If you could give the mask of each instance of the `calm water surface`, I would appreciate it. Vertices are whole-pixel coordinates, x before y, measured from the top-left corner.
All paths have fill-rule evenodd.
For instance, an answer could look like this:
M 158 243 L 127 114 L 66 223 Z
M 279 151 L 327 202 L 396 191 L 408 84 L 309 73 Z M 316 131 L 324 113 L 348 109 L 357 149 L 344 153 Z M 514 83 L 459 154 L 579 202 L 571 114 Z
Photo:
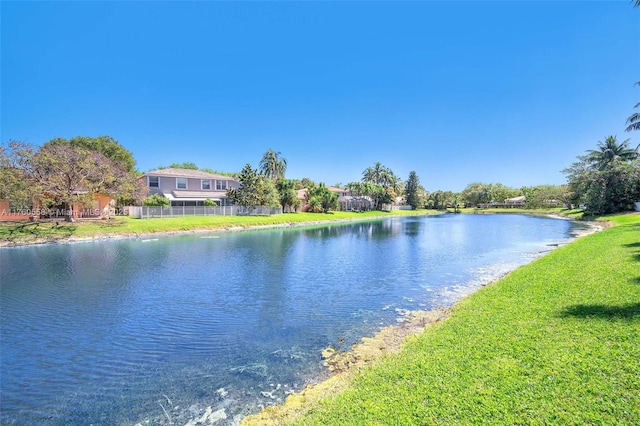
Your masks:
M 581 225 L 567 221 L 514 215 L 446 215 L 435 217 L 408 217 L 314 227 L 11 248 L 0 249 L 0 422 L 4 425 L 89 425 L 184 424 L 203 415 L 208 407 L 220 419 L 215 425 L 237 424 L 242 417 L 264 406 L 280 402 L 290 393 L 329 376 L 321 357 L 321 350 L 331 344 L 346 349 L 362 336 L 371 335 L 382 326 L 394 323 L 403 311 L 448 306 L 464 295 L 572 238 Z

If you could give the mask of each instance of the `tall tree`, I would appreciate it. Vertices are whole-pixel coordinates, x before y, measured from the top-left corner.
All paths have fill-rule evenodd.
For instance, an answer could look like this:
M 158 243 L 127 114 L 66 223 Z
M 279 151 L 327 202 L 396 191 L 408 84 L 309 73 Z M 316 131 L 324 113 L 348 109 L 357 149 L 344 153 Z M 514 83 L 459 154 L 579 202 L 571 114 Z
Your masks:
M 29 182 L 28 176 L 28 172 L 31 166 L 31 160 L 35 152 L 32 147 L 24 143 L 11 140 L 6 147 L 0 144 L 0 200 L 10 200 L 12 208 L 27 208 L 32 207 L 32 203 L 39 193 L 39 188 Z
M 303 189 L 307 188 L 308 189 L 315 186 L 317 184 L 312 180 L 311 179 L 304 177 L 306 178 L 302 178 L 300 182 L 296 184 L 296 189 Z
M 358 210 L 369 210 L 375 206 L 374 193 L 376 188 L 382 189 L 381 186 L 364 182 L 351 182 L 346 185 L 346 187 L 351 193 L 354 198 L 351 208 L 354 208 Z
M 291 180 L 284 179 L 277 182 L 276 187 L 278 191 L 280 203 L 283 209 L 283 213 L 288 207 L 289 211 L 298 207 L 302 203 L 297 197 L 297 192 L 295 188 L 295 182 Z
M 373 167 L 369 167 L 363 171 L 363 182 L 371 183 L 381 185 L 385 187 L 390 184 L 391 176 L 390 170 L 379 162 L 377 162 Z
M 394 203 L 396 199 L 402 195 L 404 186 L 402 180 L 389 169 L 388 168 L 389 180 L 388 184 L 385 189 Z
M 571 166 L 563 171 L 567 176 L 569 188 L 571 193 L 571 203 L 577 205 L 584 205 L 586 214 L 606 214 L 634 209 L 634 203 L 640 199 L 640 158 L 636 150 L 629 150 L 626 146 L 626 142 L 618 145 L 614 137 L 609 144 L 599 142 L 599 150 L 589 150 L 586 155 L 578 156 L 578 161 L 574 162 Z
M 259 205 L 267 207 L 280 207 L 280 199 L 278 191 L 273 181 L 263 176 L 259 176 L 258 187 L 258 195 Z
M 280 152 L 275 152 L 270 148 L 263 156 L 260 161 L 259 170 L 260 174 L 276 181 L 284 179 L 286 171 L 287 165 L 286 159 L 282 157 Z
M 67 220 L 73 220 L 73 206 L 79 204 L 88 207 L 93 206 L 95 193 L 107 194 L 115 198 L 141 199 L 141 186 L 133 173 L 128 171 L 125 164 L 116 163 L 100 152 L 79 145 L 73 146 L 69 143 L 59 139 L 44 144 L 37 151 L 28 145 L 17 142 L 9 143 L 9 154 L 2 163 L 11 165 L 13 174 L 23 179 L 30 195 L 46 207 L 64 205 L 68 213 Z M 14 186 L 14 194 L 8 194 L 10 199 L 20 195 Z M 11 159 L 7 164 L 6 158 Z
M 378 161 L 373 167 L 369 167 L 363 171 L 363 176 L 362 181 L 365 183 L 371 184 L 378 187 L 381 191 L 377 189 L 373 190 L 370 195 L 374 202 L 375 209 L 380 209 L 383 204 L 393 203 L 399 191 L 400 185 L 400 181 L 391 170 L 383 165 Z
M 619 164 L 630 161 L 638 157 L 638 148 L 634 149 L 629 148 L 629 138 L 621 143 L 618 142 L 615 136 L 607 136 L 604 142 L 598 142 L 598 149 L 594 150 L 588 150 L 587 158 L 593 167 L 601 171 L 610 168 L 612 168 Z
M 572 205 L 569 188 L 567 185 L 540 185 L 533 187 L 525 187 L 521 188 L 522 193 L 525 197 L 525 207 L 529 209 L 538 208 L 560 207 L 565 206 L 569 207 Z
M 132 153 L 125 148 L 116 140 L 110 136 L 104 136 L 94 137 L 77 136 L 68 140 L 63 138 L 56 138 L 47 142 L 42 146 L 64 144 L 76 148 L 83 148 L 98 152 L 102 154 L 114 163 L 119 165 L 128 172 L 134 172 L 136 163 Z
M 232 203 L 246 207 L 253 207 L 259 205 L 258 189 L 260 177 L 258 175 L 256 170 L 248 162 L 241 171 L 238 177 L 238 180 L 241 184 L 239 188 L 229 188 L 227 191 L 227 196 L 231 201 Z
M 420 204 L 420 199 L 419 195 L 420 189 L 420 182 L 418 177 L 415 171 L 411 171 L 407 180 L 405 184 L 405 191 L 406 203 L 411 206 L 414 210 L 418 208 Z
M 237 177 L 241 185 L 238 189 L 230 188 L 227 191 L 227 195 L 233 204 L 241 205 L 245 207 L 252 207 L 261 206 L 276 207 L 280 206 L 278 193 L 272 181 L 261 176 L 257 172 L 248 162 Z

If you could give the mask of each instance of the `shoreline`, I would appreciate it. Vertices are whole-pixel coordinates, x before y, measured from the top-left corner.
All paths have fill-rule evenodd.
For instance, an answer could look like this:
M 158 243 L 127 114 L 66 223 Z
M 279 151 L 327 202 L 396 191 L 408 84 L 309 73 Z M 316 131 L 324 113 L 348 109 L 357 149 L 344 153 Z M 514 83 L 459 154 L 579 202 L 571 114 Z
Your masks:
M 325 348 L 322 353 L 324 364 L 334 374 L 327 379 L 314 384 L 307 385 L 301 391 L 289 394 L 282 403 L 265 407 L 256 413 L 243 417 L 240 422 L 240 426 L 275 426 L 292 421 L 298 416 L 307 412 L 323 399 L 334 395 L 347 389 L 353 376 L 359 371 L 373 365 L 383 356 L 398 353 L 402 348 L 406 339 L 419 334 L 447 319 L 453 307 L 439 308 L 423 311 L 419 310 L 407 312 L 396 320 L 398 324 L 389 325 L 381 328 L 373 337 L 361 337 L 361 343 L 354 344 L 350 350 L 338 350 L 332 346 Z
M 417 310 L 408 312 L 395 319 L 399 323 L 383 327 L 372 337 L 361 337 L 361 343 L 354 344 L 350 350 L 338 350 L 332 346 L 325 348 L 322 352 L 326 367 L 332 372 L 332 376 L 315 384 L 310 384 L 298 392 L 288 395 L 284 402 L 266 407 L 241 419 L 240 426 L 275 426 L 292 421 L 298 416 L 303 415 L 324 399 L 347 389 L 351 378 L 359 371 L 373 365 L 384 356 L 398 353 L 402 348 L 406 339 L 424 332 L 448 318 L 453 308 L 464 299 L 480 289 L 476 290 L 459 298 L 449 306 L 427 310 Z M 581 238 L 604 230 L 613 225 L 609 222 L 589 221 L 586 229 L 576 234 L 569 244 Z M 483 288 L 496 284 L 513 271 L 481 286 Z M 558 215 L 550 215 L 545 215 L 555 219 L 574 220 Z M 545 252 L 541 257 L 558 248 L 557 244 L 553 249 Z
M 331 347 L 326 348 L 321 352 L 326 366 L 333 374 L 327 379 L 307 386 L 300 391 L 289 395 L 283 403 L 265 407 L 256 413 L 242 418 L 240 425 L 258 425 L 279 424 L 288 419 L 290 420 L 314 407 L 321 399 L 346 389 L 349 385 L 351 377 L 359 371 L 376 363 L 381 357 L 399 352 L 404 345 L 405 340 L 426 330 L 447 319 L 452 308 L 469 295 L 465 295 L 448 307 L 425 311 L 420 310 L 408 312 L 397 317 L 397 323 L 380 328 L 373 337 L 361 337 L 361 343 L 354 344 L 349 350 L 337 350 Z M 323 226 L 360 221 L 385 219 L 389 215 L 343 219 L 296 222 L 290 222 L 278 224 L 245 226 L 224 226 L 214 229 L 198 229 L 177 231 L 124 234 L 109 234 L 80 238 L 65 238 L 54 241 L 34 242 L 23 244 L 17 244 L 12 246 L 23 246 L 43 244 L 70 244 L 78 242 L 96 242 L 117 239 L 142 239 L 158 237 L 183 235 L 216 234 L 266 229 L 290 228 L 312 226 Z M 569 243 L 582 237 L 605 229 L 611 223 L 596 221 L 584 221 L 585 229 L 578 231 Z M 565 220 L 574 220 L 560 215 L 536 215 Z M 482 286 L 488 286 L 500 281 L 501 277 Z M 426 214 L 406 215 L 418 217 Z
M 80 237 L 71 235 L 65 236 L 53 236 L 31 241 L 9 241 L 5 239 L 0 240 L 0 248 L 31 246 L 53 244 L 66 244 L 86 242 L 94 242 L 127 239 L 144 239 L 147 237 L 166 237 L 192 235 L 211 233 L 226 233 L 270 229 L 303 227 L 310 226 L 318 226 L 372 220 L 378 220 L 391 217 L 432 216 L 444 215 L 449 213 L 441 212 L 443 213 L 433 213 L 395 214 L 359 217 L 343 219 L 326 219 L 313 221 L 289 222 L 277 223 L 277 224 L 237 226 L 222 226 L 211 228 L 204 227 L 185 230 L 138 232 L 108 232 L 96 234 L 92 236 Z M 150 220 L 163 220 L 161 219 L 147 219 Z
M 216 227 L 203 227 L 186 230 L 153 231 L 145 232 L 100 232 L 93 235 L 80 237 L 69 235 L 43 237 L 30 240 L 19 236 L 16 241 L 6 239 L 0 239 L 0 249 L 5 248 L 55 244 L 66 244 L 86 242 L 94 242 L 127 239 L 143 239 L 147 237 L 165 237 L 191 235 L 210 233 L 221 233 L 297 227 L 330 225 L 335 223 L 340 224 L 352 222 L 371 220 L 378 220 L 391 217 L 402 217 L 437 216 L 455 213 L 449 212 L 431 212 L 408 214 L 390 214 L 371 216 L 335 219 L 330 218 L 317 220 L 295 222 L 296 221 L 262 225 L 233 226 L 223 225 Z M 572 220 L 590 224 L 594 226 L 607 227 L 607 221 L 584 221 L 554 213 L 534 212 L 509 212 L 504 214 L 519 214 L 544 217 L 565 220 Z M 485 212 L 481 214 L 503 214 L 502 212 Z M 478 214 L 473 212 L 460 214 Z M 36 223 L 49 223 L 45 221 Z

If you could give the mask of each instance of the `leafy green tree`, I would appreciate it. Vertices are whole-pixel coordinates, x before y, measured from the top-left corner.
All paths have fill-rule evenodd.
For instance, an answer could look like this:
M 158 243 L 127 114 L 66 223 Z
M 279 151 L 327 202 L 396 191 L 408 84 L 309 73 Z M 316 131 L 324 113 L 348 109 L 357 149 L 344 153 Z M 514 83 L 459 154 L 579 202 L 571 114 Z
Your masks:
M 217 203 L 213 200 L 209 199 L 205 199 L 207 200 L 204 200 L 203 205 L 206 207 L 213 207 L 217 206 Z
M 485 203 L 489 203 L 493 198 L 493 194 L 492 190 L 491 185 L 486 184 L 478 182 L 475 182 L 468 185 L 461 193 L 461 199 L 466 205 L 475 206 Z
M 27 208 L 31 207 L 34 200 L 39 194 L 39 188 L 30 183 L 28 173 L 31 159 L 35 153 L 32 147 L 24 143 L 11 140 L 6 147 L 0 144 L 0 200 L 9 199 L 13 208 Z
M 42 145 L 41 150 L 51 146 L 62 145 L 74 148 L 82 148 L 103 154 L 107 158 L 115 165 L 117 165 L 117 169 L 114 169 L 114 174 L 119 175 L 125 172 L 124 180 L 122 180 L 118 194 L 109 194 L 118 200 L 119 205 L 138 204 L 142 199 L 148 190 L 142 181 L 133 179 L 138 173 L 135 169 L 136 162 L 133 156 L 133 154 L 112 137 L 106 135 L 97 137 L 76 136 L 68 140 L 63 138 L 55 138 Z M 122 185 L 125 181 L 127 185 Z
M 461 196 L 460 194 L 456 193 L 454 193 L 451 198 L 449 202 L 451 207 L 454 209 L 454 213 L 460 213 L 460 209 L 462 205 Z
M 377 210 L 381 209 L 383 204 L 388 204 L 393 202 L 393 199 L 389 192 L 380 184 L 375 184 L 366 182 L 362 182 L 361 185 L 348 184 L 347 186 L 355 193 L 369 198 L 373 205 L 373 209 Z
M 377 162 L 373 167 L 369 167 L 363 171 L 363 175 L 362 182 L 372 185 L 369 189 L 369 195 L 373 201 L 375 209 L 380 209 L 384 203 L 385 204 L 393 203 L 400 192 L 401 182 L 390 169 Z
M 490 186 L 493 197 L 492 199 L 498 202 L 503 202 L 508 199 L 509 199 L 523 195 L 521 189 L 511 188 L 506 186 L 499 183 L 495 184 L 491 184 Z
M 442 190 L 437 190 L 437 191 L 430 193 L 425 204 L 425 207 L 431 209 L 441 210 L 445 208 L 444 198 L 444 194 Z
M 272 180 L 260 175 L 258 183 L 258 193 L 259 205 L 269 207 L 280 207 L 280 199 L 279 194 L 275 185 Z
M 143 200 L 143 205 L 146 206 L 154 206 L 169 207 L 170 205 L 170 200 L 167 198 L 159 194 L 154 194 L 147 197 Z
M 227 196 L 232 203 L 246 207 L 266 206 L 271 207 L 277 207 L 280 205 L 278 193 L 272 181 L 261 176 L 258 173 L 248 162 L 239 174 L 238 179 L 241 185 L 239 188 L 229 188 L 227 191 Z
M 425 204 L 427 208 L 432 209 L 440 210 L 444 210 L 449 207 L 453 207 L 455 203 L 455 196 L 457 195 L 450 191 L 443 191 L 439 190 L 429 194 L 429 195 Z M 458 200 L 461 201 L 461 195 Z
M 168 168 L 186 169 L 191 170 L 200 170 L 197 165 L 193 162 L 189 162 L 175 163 L 176 162 L 172 163 L 168 166 L 158 166 L 157 169 L 160 170 Z
M 117 164 L 129 173 L 134 173 L 136 162 L 131 152 L 126 149 L 116 140 L 110 136 L 104 136 L 94 137 L 77 136 L 68 140 L 63 138 L 56 138 L 47 142 L 42 146 L 55 145 L 67 145 L 74 148 L 83 148 L 101 153 L 115 164 Z
M 288 180 L 284 179 L 277 182 L 276 187 L 278 191 L 279 195 L 279 200 L 284 212 L 287 207 L 289 211 L 295 210 L 300 206 L 301 202 L 297 197 L 297 192 L 295 186 L 295 182 L 292 180 Z
M 520 190 L 525 197 L 525 208 L 531 209 L 538 208 L 560 207 L 565 206 L 570 207 L 572 203 L 571 202 L 570 191 L 568 185 L 541 185 L 533 187 L 524 187 Z
M 259 173 L 264 176 L 276 181 L 284 179 L 286 171 L 287 165 L 286 159 L 282 157 L 280 152 L 275 152 L 270 148 L 263 156 L 260 162 L 259 169 Z
M 567 175 L 568 183 L 571 194 L 571 203 L 577 205 L 584 205 L 586 214 L 607 214 L 634 209 L 634 202 L 640 201 L 640 159 L 637 154 L 637 150 L 629 150 L 625 143 L 619 144 L 613 139 L 607 138 L 604 143 L 599 141 L 598 150 L 589 150 L 586 155 L 578 156 L 578 160 L 569 167 L 562 171 Z
M 418 209 L 421 203 L 420 200 L 420 188 L 421 188 L 419 179 L 415 171 L 411 171 L 407 180 L 405 184 L 405 191 L 406 203 L 411 206 L 413 210 Z
M 587 160 L 591 163 L 592 167 L 601 171 L 609 168 L 613 168 L 622 163 L 630 161 L 638 157 L 638 148 L 634 149 L 629 148 L 629 138 L 621 143 L 618 142 L 615 136 L 607 136 L 604 142 L 598 142 L 598 150 L 587 150 Z
M 494 201 L 501 203 L 508 199 L 521 195 L 522 195 L 520 190 L 507 187 L 501 184 L 487 184 L 479 182 L 475 182 L 468 185 L 460 194 L 462 202 L 468 206 L 476 206 L 480 204 L 485 204 Z
M 209 168 L 200 168 L 199 170 L 210 173 L 215 174 L 221 175 L 223 176 L 234 177 L 237 173 L 232 172 L 228 172 L 220 171 Z
M 587 173 L 577 187 L 581 194 L 580 200 L 585 204 L 585 212 L 588 214 L 606 214 L 615 213 L 623 211 L 630 211 L 634 209 L 634 202 L 640 200 L 640 164 L 637 160 L 633 163 L 625 164 L 621 164 L 613 168 L 602 170 L 592 170 Z
M 332 210 L 338 210 L 338 195 L 330 190 L 322 183 L 309 190 L 309 204 L 312 212 L 322 212 L 326 213 Z
M 296 189 L 298 190 L 307 188 L 308 189 L 313 187 L 317 184 L 312 180 L 310 179 L 305 177 L 298 182 L 296 184 Z
M 389 169 L 390 177 L 388 186 L 384 189 L 389 195 L 390 200 L 391 198 L 391 203 L 395 203 L 396 199 L 401 196 L 404 192 L 404 184 L 401 179 L 390 170 Z
M 12 173 L 20 177 L 28 186 L 30 195 L 45 207 L 64 205 L 68 211 L 67 220 L 71 221 L 74 214 L 72 210 L 74 205 L 79 204 L 86 207 L 93 206 L 95 193 L 107 194 L 115 198 L 141 199 L 142 187 L 133 172 L 129 171 L 127 163 L 116 163 L 102 153 L 79 144 L 73 145 L 61 139 L 57 139 L 42 145 L 37 151 L 26 144 L 14 143 L 10 144 L 9 164 L 13 166 Z M 18 195 L 14 193 L 8 196 Z
M 259 205 L 259 196 L 258 194 L 260 182 L 260 178 L 256 170 L 248 163 L 243 168 L 238 176 L 238 180 L 241 184 L 239 188 L 229 188 L 227 191 L 227 196 L 233 204 L 240 205 L 246 207 L 253 207 Z

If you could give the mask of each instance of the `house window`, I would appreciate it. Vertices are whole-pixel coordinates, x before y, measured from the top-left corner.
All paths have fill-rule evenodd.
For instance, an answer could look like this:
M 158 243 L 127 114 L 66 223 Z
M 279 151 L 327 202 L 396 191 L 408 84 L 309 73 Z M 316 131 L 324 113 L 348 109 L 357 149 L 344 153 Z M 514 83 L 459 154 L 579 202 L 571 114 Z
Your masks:
M 228 181 L 218 180 L 216 182 L 216 190 L 226 190 L 228 185 L 227 186 Z
M 187 179 L 185 178 L 176 178 L 176 188 L 179 189 L 187 189 Z
M 211 181 L 207 179 L 203 179 L 202 181 L 201 179 L 201 189 L 204 190 L 210 190 L 211 188 Z
M 148 186 L 151 187 L 155 187 L 155 188 L 159 187 L 159 177 L 157 176 L 148 176 Z

